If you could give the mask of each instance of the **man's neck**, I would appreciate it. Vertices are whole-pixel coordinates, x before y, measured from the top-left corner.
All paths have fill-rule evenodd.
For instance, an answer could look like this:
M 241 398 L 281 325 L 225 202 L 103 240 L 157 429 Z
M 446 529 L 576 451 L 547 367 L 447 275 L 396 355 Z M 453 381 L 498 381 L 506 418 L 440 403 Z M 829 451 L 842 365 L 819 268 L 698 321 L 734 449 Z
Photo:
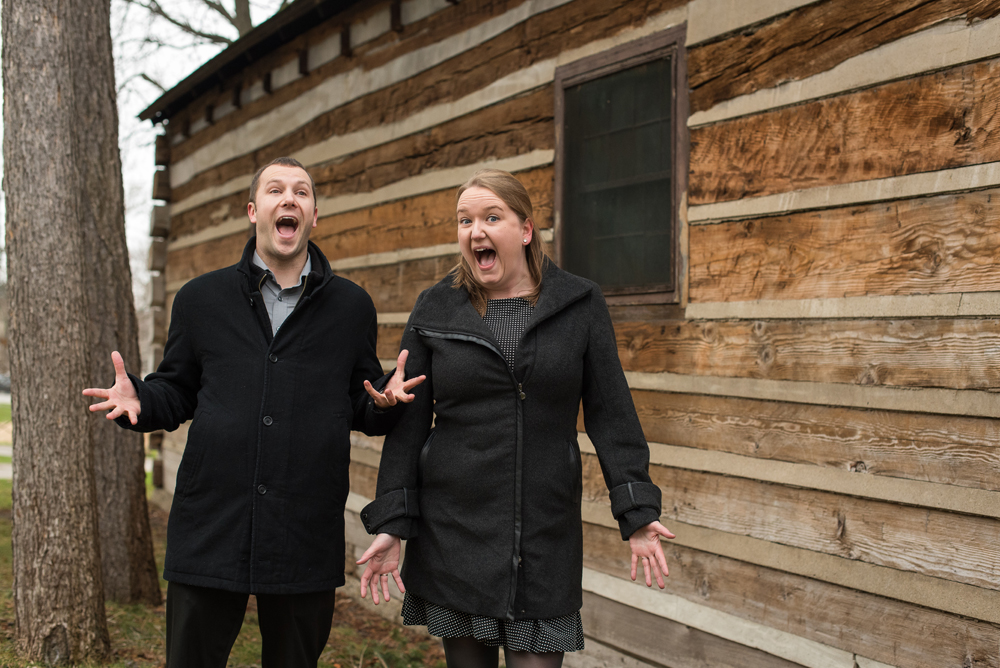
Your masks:
M 272 273 L 276 281 L 281 289 L 285 289 L 296 285 L 300 282 L 300 278 L 308 256 L 308 251 L 307 249 L 300 255 L 290 259 L 286 260 L 274 257 L 264 253 L 258 248 L 256 252 L 261 259 Z

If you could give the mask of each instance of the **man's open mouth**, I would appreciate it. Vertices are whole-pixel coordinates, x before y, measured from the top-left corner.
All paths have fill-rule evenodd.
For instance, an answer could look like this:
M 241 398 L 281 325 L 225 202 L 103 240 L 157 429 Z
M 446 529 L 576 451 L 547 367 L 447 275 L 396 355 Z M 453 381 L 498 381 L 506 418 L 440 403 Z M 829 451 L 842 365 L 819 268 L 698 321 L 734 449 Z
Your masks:
M 496 259 L 496 252 L 494 249 L 482 247 L 474 249 L 474 252 L 478 266 L 483 269 L 487 269 L 493 265 Z
M 282 216 L 276 222 L 275 227 L 279 236 L 288 238 L 293 237 L 298 227 L 298 222 L 295 218 L 288 216 Z

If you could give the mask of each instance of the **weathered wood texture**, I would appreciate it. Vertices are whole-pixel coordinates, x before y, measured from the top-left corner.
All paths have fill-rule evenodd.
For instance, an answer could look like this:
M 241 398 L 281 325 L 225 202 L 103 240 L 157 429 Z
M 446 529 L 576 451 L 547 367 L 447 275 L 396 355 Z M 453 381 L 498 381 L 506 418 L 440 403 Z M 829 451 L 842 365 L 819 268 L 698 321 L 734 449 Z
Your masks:
M 331 261 L 373 253 L 456 243 L 457 239 L 456 198 L 457 187 L 398 200 L 337 215 L 321 218 L 311 237 Z M 516 176 L 526 188 L 532 200 L 536 228 L 547 229 L 553 225 L 552 196 L 553 167 L 548 166 L 517 173 Z
M 997 668 L 1000 664 L 1000 648 L 996 642 L 1000 627 L 815 580 L 683 547 L 666 541 L 664 546 L 670 571 L 668 592 L 709 607 L 890 665 L 911 668 Z M 584 523 L 584 563 L 588 567 L 616 577 L 629 577 L 629 552 L 617 530 Z
M 965 319 L 699 321 L 625 322 L 615 324 L 621 362 L 627 370 L 654 372 L 665 371 L 697 375 L 909 387 L 933 387 L 992 390 L 1000 387 L 1000 368 L 994 364 L 994 352 L 1000 344 L 1000 319 L 969 318 Z
M 400 350 L 401 339 L 406 325 L 398 324 L 400 325 L 379 325 L 378 330 L 377 355 L 381 359 L 396 359 Z
M 691 133 L 689 195 L 692 206 L 816 187 L 1000 161 L 1000 60 L 994 59 L 821 100 L 694 129 Z
M 251 225 L 247 219 L 247 231 L 169 252 L 166 269 L 167 285 L 184 280 L 188 280 L 207 272 L 234 264 L 239 261 L 243 249 L 252 233 Z
M 362 269 L 339 271 L 340 275 L 356 283 L 365 289 L 372 298 L 378 312 L 393 312 L 410 311 L 419 293 L 435 284 L 449 272 L 457 263 L 459 254 Z
M 651 16 L 685 4 L 685 0 L 577 0 L 533 17 L 490 40 L 402 82 L 357 99 L 323 114 L 273 143 L 203 171 L 198 177 L 174 190 L 173 201 L 179 201 L 202 188 L 221 184 L 237 177 L 250 174 L 274 157 L 289 154 L 335 135 L 341 135 L 402 120 L 430 106 L 454 101 L 484 88 L 496 80 L 566 51 L 644 23 Z M 430 17 L 440 39 L 460 31 L 484 18 L 521 3 L 499 0 L 472 0 Z M 232 118 L 232 126 L 225 125 L 229 117 L 172 150 L 174 162 L 206 142 L 216 127 L 230 129 L 265 111 L 264 107 L 255 107 L 251 116 L 249 105 Z M 406 55 L 411 49 L 401 48 L 381 54 L 378 61 L 354 63 L 363 67 L 374 67 Z M 452 23 L 447 12 L 463 11 L 461 20 Z M 305 91 L 296 88 L 295 96 Z
M 758 400 L 633 390 L 633 397 L 647 440 L 666 444 L 877 475 L 1000 491 L 1000 420 L 854 409 Z M 390 328 L 380 328 L 380 344 L 395 331 Z
M 797 299 L 988 291 L 1000 290 L 1000 266 L 995 260 L 996 247 L 1000 246 L 1000 231 L 994 223 L 1000 215 L 1000 190 L 983 191 L 699 226 L 690 227 L 690 301 L 695 302 L 721 302 L 766 299 Z
M 1000 539 L 1000 520 L 908 506 L 715 474 L 651 465 L 650 478 L 663 490 L 663 514 L 667 519 L 869 563 L 1000 591 L 1000 557 L 994 547 Z M 595 455 L 583 454 L 583 498 L 608 504 L 608 493 Z
M 1000 15 L 1000 3 L 996 0 L 874 0 L 862 3 L 855 0 L 832 0 L 805 6 L 770 21 L 688 51 L 691 112 L 703 111 L 722 101 L 788 82 L 802 79 L 829 70 L 850 58 L 949 19 L 965 16 L 970 22 Z
M 320 197 L 330 197 L 369 192 L 404 179 L 429 171 L 479 163 L 485 160 L 512 157 L 539 149 L 552 149 L 555 133 L 552 123 L 553 105 L 551 89 L 544 89 L 485 109 L 423 132 L 353 154 L 345 159 L 310 168 Z M 248 193 L 242 191 L 183 212 L 171 218 L 171 237 L 176 238 L 202 230 L 228 218 L 245 217 Z M 200 178 L 196 180 L 201 188 L 204 184 Z
M 352 461 L 350 467 L 350 485 L 351 491 L 369 499 L 374 499 L 376 495 L 376 486 L 378 469 Z
M 633 656 L 670 668 L 798 668 L 801 664 L 794 663 L 756 649 L 739 644 L 596 594 L 584 591 L 581 614 L 586 635 L 608 645 L 620 648 Z

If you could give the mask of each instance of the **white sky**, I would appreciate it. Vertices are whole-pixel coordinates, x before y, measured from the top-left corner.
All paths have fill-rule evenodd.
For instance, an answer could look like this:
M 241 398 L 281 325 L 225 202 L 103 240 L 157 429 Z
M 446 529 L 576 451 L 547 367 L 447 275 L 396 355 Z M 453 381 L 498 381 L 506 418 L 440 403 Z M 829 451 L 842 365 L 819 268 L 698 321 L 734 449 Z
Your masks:
M 154 86 L 138 77 L 144 72 L 168 90 L 224 48 L 193 38 L 166 21 L 122 0 L 111 0 L 111 30 L 114 48 L 119 117 L 119 147 L 121 152 L 126 213 L 126 232 L 138 309 L 147 306 L 149 225 L 152 202 L 151 198 L 154 164 L 154 140 L 160 129 L 147 121 L 139 121 L 137 116 L 163 93 Z M 234 39 L 238 36 L 235 29 L 200 0 L 160 0 L 175 17 L 182 18 L 197 28 Z M 272 15 L 281 4 L 281 0 L 251 0 L 251 14 L 254 25 L 258 25 Z M 0 231 L 4 231 L 5 207 L 0 205 Z M 1 257 L 0 277 L 6 279 L 6 264 Z M 222 0 L 222 4 L 232 11 L 233 0 Z M 0 118 L 0 142 L 2 142 L 2 118 Z

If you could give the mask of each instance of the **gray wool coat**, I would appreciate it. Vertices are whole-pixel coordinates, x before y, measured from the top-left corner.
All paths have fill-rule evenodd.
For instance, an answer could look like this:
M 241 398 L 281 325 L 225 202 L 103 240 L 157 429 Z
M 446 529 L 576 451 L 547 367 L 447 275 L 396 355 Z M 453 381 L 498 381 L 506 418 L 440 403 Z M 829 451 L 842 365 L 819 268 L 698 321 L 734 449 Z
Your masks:
M 648 477 L 648 450 L 618 356 L 611 320 L 599 286 L 547 263 L 541 293 L 517 349 L 514 372 L 510 372 L 494 335 L 470 302 L 465 288 L 453 289 L 450 276 L 420 295 L 407 324 L 401 347 L 408 350 L 407 375 L 428 374 L 425 382 L 384 443 L 375 500 L 361 512 L 368 533 L 390 533 L 409 540 L 401 574 L 408 591 L 426 600 L 459 611 L 502 619 L 545 619 L 573 613 L 582 606 L 581 458 L 577 439 L 577 416 L 582 397 L 587 432 L 595 446 L 623 539 L 660 516 L 660 490 Z

